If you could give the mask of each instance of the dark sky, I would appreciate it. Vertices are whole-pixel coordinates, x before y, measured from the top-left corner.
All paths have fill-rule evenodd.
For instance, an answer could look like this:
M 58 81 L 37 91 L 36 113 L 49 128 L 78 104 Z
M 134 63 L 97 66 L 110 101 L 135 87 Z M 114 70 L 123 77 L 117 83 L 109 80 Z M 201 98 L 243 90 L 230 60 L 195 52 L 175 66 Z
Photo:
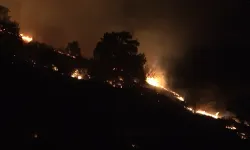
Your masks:
M 250 3 L 246 0 L 0 0 L 0 3 L 9 7 L 12 11 L 13 18 L 20 22 L 22 32 L 31 34 L 37 39 L 54 45 L 58 47 L 64 47 L 69 40 L 79 40 L 84 56 L 92 56 L 92 51 L 100 37 L 107 31 L 113 31 L 128 30 L 134 33 L 141 43 L 140 51 L 145 52 L 150 64 L 158 64 L 167 72 L 170 85 L 186 93 L 199 93 L 194 95 L 201 97 L 213 97 L 209 100 L 228 99 L 234 99 L 247 93 L 249 88 L 248 74 L 246 70 L 248 70 L 249 30 L 250 25 L 248 21 L 250 12 L 249 10 Z

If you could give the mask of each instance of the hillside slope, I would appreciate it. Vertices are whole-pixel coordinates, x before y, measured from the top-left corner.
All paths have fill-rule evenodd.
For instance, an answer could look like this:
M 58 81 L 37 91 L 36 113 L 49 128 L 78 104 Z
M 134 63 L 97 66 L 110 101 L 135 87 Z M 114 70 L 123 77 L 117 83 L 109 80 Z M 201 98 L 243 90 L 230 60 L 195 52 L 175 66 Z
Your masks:
M 7 145 L 9 149 L 15 148 L 34 149 L 122 149 L 179 149 L 183 148 L 188 149 L 213 149 L 230 148 L 233 146 L 242 149 L 249 144 L 247 140 L 242 140 L 234 133 L 225 129 L 223 121 L 217 120 L 207 117 L 192 114 L 166 96 L 160 95 L 151 91 L 143 89 L 115 89 L 103 84 L 90 81 L 78 81 L 49 70 L 45 68 L 34 68 L 33 66 L 22 61 L 18 61 L 14 56 L 8 55 L 1 55 L 1 61 L 0 66 L 3 72 L 0 74 L 1 86 L 1 129 L 2 144 Z

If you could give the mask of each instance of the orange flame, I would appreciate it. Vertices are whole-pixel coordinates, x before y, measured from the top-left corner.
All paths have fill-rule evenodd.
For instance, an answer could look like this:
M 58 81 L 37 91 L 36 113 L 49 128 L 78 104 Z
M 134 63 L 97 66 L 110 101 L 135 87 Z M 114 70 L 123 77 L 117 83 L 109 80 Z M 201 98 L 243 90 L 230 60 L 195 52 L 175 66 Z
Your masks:
M 162 88 L 164 87 L 160 84 L 160 80 L 158 78 L 148 77 L 147 76 L 146 81 L 147 83 L 151 85 L 156 87 L 160 87 Z
M 32 37 L 22 34 L 20 34 L 21 37 L 24 42 L 28 43 L 32 41 L 34 39 Z
M 217 114 L 212 114 L 202 110 L 197 110 L 196 113 L 199 114 L 211 117 L 217 119 L 219 118 L 219 112 L 215 113 Z
M 79 79 L 77 80 L 82 80 L 83 78 L 83 76 L 78 69 L 76 69 L 71 73 L 71 77 L 74 78 Z
M 215 119 L 219 119 L 220 118 L 219 113 L 218 111 L 216 114 L 213 114 L 200 109 L 196 111 L 192 108 L 190 107 L 185 107 L 185 108 L 193 113 L 199 114 L 202 115 L 211 117 Z
M 173 94 L 174 97 L 181 101 L 185 101 L 184 97 L 181 96 L 177 93 L 168 88 L 164 87 L 165 79 L 164 81 L 164 76 L 153 76 L 147 75 L 146 81 L 148 84 L 165 90 L 172 94 Z M 216 119 L 220 118 L 219 113 L 218 111 L 216 114 L 209 113 L 201 109 L 200 109 L 196 111 L 189 107 L 184 107 L 188 110 L 194 113 L 207 116 L 211 117 L 215 119 Z
M 169 89 L 164 87 L 163 85 L 164 81 L 163 76 L 162 78 L 160 77 L 148 77 L 147 76 L 146 81 L 149 85 L 155 86 L 153 87 L 158 87 L 163 89 L 174 95 L 177 99 L 181 101 L 186 101 L 183 99 L 185 98 L 181 96 L 177 93 Z

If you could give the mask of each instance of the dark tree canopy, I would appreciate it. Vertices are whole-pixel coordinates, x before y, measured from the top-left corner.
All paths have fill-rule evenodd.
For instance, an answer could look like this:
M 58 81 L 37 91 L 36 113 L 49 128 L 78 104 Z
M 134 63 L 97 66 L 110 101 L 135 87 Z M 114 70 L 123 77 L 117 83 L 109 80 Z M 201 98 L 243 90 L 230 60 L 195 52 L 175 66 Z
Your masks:
M 20 32 L 19 24 L 18 23 L 14 21 L 9 21 L 11 22 L 5 22 L 2 24 L 4 29 L 5 29 L 5 32 L 9 32 L 7 33 L 17 36 L 19 36 L 19 30 Z
M 110 79 L 115 78 L 119 76 L 121 76 L 129 83 L 134 81 L 134 79 L 137 79 L 144 82 L 145 79 L 144 66 L 146 62 L 146 58 L 144 54 L 140 53 L 138 53 L 138 49 L 139 43 L 137 40 L 133 39 L 132 34 L 128 32 L 123 31 L 121 32 L 117 32 L 105 33 L 104 35 L 98 43 L 95 49 L 94 50 L 94 64 L 95 62 L 94 70 L 92 70 L 95 77 L 101 77 L 105 79 Z
M 19 29 L 20 31 L 19 24 L 17 22 L 13 21 L 10 20 L 10 17 L 8 13 L 10 12 L 8 8 L 5 7 L 0 5 L 0 31 L 5 34 L 11 34 L 17 36 L 19 36 Z
M 73 42 L 69 42 L 66 48 L 67 53 L 71 54 L 72 55 L 77 57 L 81 55 L 80 51 L 81 51 L 79 44 L 77 41 L 71 41 Z
M 122 31 L 124 32 L 119 32 L 105 33 L 100 42 L 99 41 L 94 51 L 94 58 L 97 59 L 109 59 L 109 57 L 114 58 L 112 57 L 126 56 L 137 55 L 138 51 L 139 42 L 136 40 L 134 40 L 131 34 L 131 33 Z
M 10 16 L 8 14 L 10 11 L 8 8 L 1 5 L 0 6 L 0 20 L 3 21 L 1 20 L 7 21 L 5 20 L 10 20 Z

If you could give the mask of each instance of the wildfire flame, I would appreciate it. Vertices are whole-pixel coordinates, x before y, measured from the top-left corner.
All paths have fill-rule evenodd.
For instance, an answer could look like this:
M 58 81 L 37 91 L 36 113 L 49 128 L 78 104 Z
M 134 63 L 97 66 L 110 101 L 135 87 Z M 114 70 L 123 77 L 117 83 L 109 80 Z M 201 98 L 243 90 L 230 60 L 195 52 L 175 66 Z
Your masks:
M 190 107 L 185 107 L 185 108 L 193 113 L 199 114 L 202 115 L 211 117 L 215 119 L 216 119 L 220 118 L 219 113 L 220 112 L 218 112 L 214 114 L 210 113 L 200 109 L 196 111 L 192 108 Z
M 185 98 L 181 96 L 177 93 L 169 89 L 164 87 L 162 84 L 163 82 L 164 84 L 164 80 L 160 77 L 147 77 L 146 80 L 147 83 L 155 87 L 158 87 L 163 89 L 174 95 L 177 99 L 181 101 L 186 101 L 183 99 Z
M 169 89 L 164 86 L 165 84 L 164 76 L 157 76 L 147 75 L 146 82 L 150 85 L 163 89 L 174 95 L 177 99 L 181 101 L 185 101 L 184 97 L 181 96 L 177 93 Z M 220 112 L 214 113 L 216 114 L 209 113 L 201 109 L 195 111 L 193 108 L 184 106 L 184 108 L 194 113 L 210 117 L 216 119 L 220 118 L 219 113 Z M 71 77 L 80 80 L 82 80 L 84 76 L 83 75 L 78 69 L 76 69 L 71 73 Z M 32 41 L 33 39 L 32 37 L 24 35 L 25 34 L 20 34 L 21 37 L 24 42 L 28 43 Z M 115 84 L 114 80 L 113 82 L 108 80 L 107 82 L 115 87 L 119 87 L 122 88 L 122 84 L 120 83 Z M 241 133 L 237 132 L 237 133 L 242 139 L 246 139 L 248 138 L 245 133 Z M 233 130 L 237 130 L 238 129 L 234 126 L 226 126 L 227 129 Z M 52 68 L 54 71 L 58 71 L 58 68 L 54 65 L 52 63 Z M 123 81 L 123 77 L 119 77 L 119 81 Z M 248 121 L 247 123 L 246 120 L 244 124 L 247 126 L 249 126 Z M 36 134 L 35 133 L 34 138 L 36 138 L 39 136 Z M 58 53 L 63 54 L 59 50 Z M 236 122 L 240 122 L 241 121 L 235 120 Z M 132 147 L 135 147 L 135 145 L 132 145 Z M 71 56 L 68 54 L 67 54 L 67 56 Z M 76 57 L 72 56 L 71 57 L 75 58 Z M 115 70 L 116 68 L 112 69 Z M 36 63 L 34 62 L 33 62 L 34 64 Z
M 199 114 L 211 117 L 217 119 L 219 118 L 219 112 L 215 113 L 217 114 L 212 114 L 202 110 L 197 110 L 196 113 Z
M 184 101 L 185 99 L 177 93 L 169 89 L 164 87 L 165 83 L 164 76 L 157 76 L 147 75 L 146 82 L 150 85 L 161 88 L 171 93 L 178 99 L 181 101 Z M 184 106 L 184 108 L 185 108 L 193 113 L 196 113 L 202 115 L 211 117 L 215 119 L 216 119 L 220 118 L 219 113 L 218 111 L 216 114 L 212 114 L 200 109 L 196 111 L 193 108 Z M 71 77 L 80 80 L 84 79 L 83 78 L 83 74 L 77 69 L 76 69 L 71 73 Z M 33 41 L 33 38 L 31 36 L 23 35 L 25 34 L 20 34 L 20 36 L 24 42 L 28 43 L 32 41 Z M 248 138 L 246 134 L 244 133 L 237 132 L 237 133 L 241 138 L 242 139 L 246 139 Z M 238 129 L 234 126 L 226 126 L 225 128 L 232 130 L 236 130 Z M 54 71 L 58 71 L 58 68 L 54 65 L 52 63 L 52 68 Z M 106 81 L 108 82 L 115 87 L 117 86 L 111 81 Z M 250 126 L 248 122 L 246 121 L 243 123 L 247 126 Z M 240 123 L 242 123 L 236 118 L 235 117 L 235 122 Z M 34 138 L 38 138 L 38 134 L 34 134 Z M 119 76 L 119 81 L 123 81 L 124 80 L 120 77 Z M 35 65 L 37 63 L 32 60 L 33 65 Z M 75 56 L 72 56 L 69 54 L 66 55 L 75 58 Z M 119 83 L 120 88 L 122 88 L 122 85 Z M 132 143 L 132 147 L 135 147 L 134 143 L 133 145 Z M 62 54 L 64 54 L 59 51 L 57 52 Z M 1 32 L 5 29 L 1 30 L 0 28 L 0 32 Z M 116 68 L 112 69 L 115 70 Z
M 160 87 L 162 87 L 157 79 L 157 78 L 148 77 L 146 80 L 147 83 L 153 86 Z
M 25 34 L 20 34 L 21 37 L 24 42 L 28 43 L 32 41 L 34 39 L 30 36 L 24 35 Z
M 78 69 L 76 69 L 72 72 L 71 77 L 73 78 L 77 78 L 75 79 L 82 80 L 83 78 L 83 76 Z
M 177 99 L 181 101 L 185 101 L 184 97 L 180 96 L 179 94 L 175 92 L 170 89 L 166 88 L 163 84 L 164 82 L 163 78 L 165 77 L 159 76 L 152 76 L 148 75 L 146 79 L 146 82 L 150 85 L 154 86 L 155 87 L 161 88 L 165 90 L 174 95 Z M 188 110 L 194 113 L 207 116 L 211 117 L 215 119 L 221 118 L 219 116 L 219 112 L 218 112 L 215 114 L 209 113 L 205 111 L 200 109 L 195 111 L 196 110 L 194 110 L 190 107 L 184 107 Z

